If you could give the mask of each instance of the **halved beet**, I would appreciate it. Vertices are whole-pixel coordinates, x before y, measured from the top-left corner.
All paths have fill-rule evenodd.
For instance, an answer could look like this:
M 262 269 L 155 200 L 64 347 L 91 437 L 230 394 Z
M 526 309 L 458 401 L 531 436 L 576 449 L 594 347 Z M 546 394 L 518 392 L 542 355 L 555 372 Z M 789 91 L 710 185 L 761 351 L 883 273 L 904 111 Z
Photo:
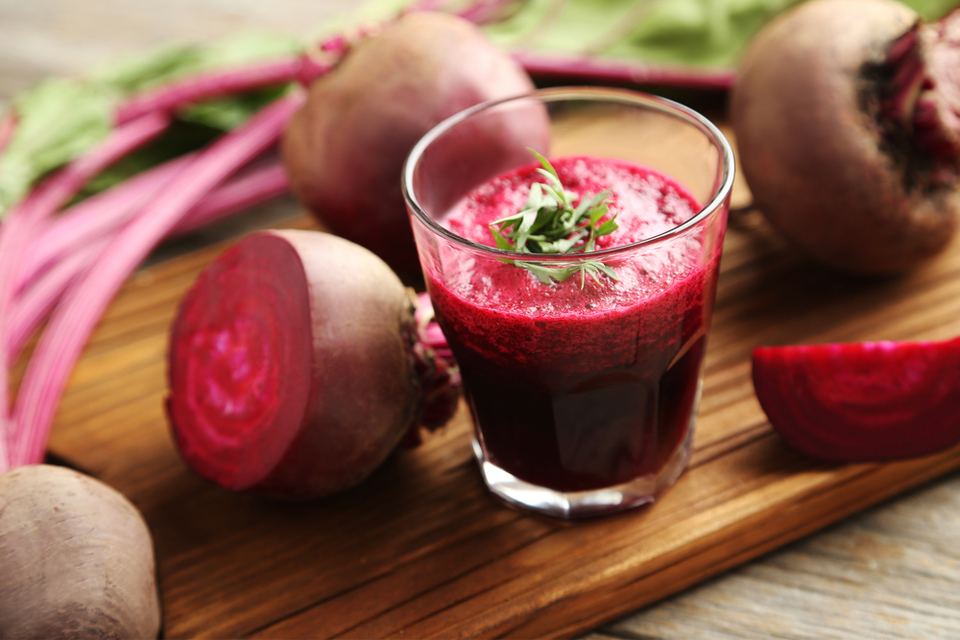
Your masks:
M 840 462 L 885 461 L 922 456 L 942 451 L 960 442 L 960 338 L 937 342 L 874 342 L 796 346 L 760 347 L 753 352 L 753 383 L 760 404 L 775 429 L 793 447 L 817 458 Z
M 334 235 L 312 231 L 287 230 L 258 232 L 239 240 L 205 269 L 182 300 L 170 333 L 168 412 L 175 442 L 185 462 L 200 475 L 232 491 L 250 490 L 288 499 L 316 498 L 352 487 L 367 477 L 414 428 L 444 425 L 455 409 L 460 384 L 420 338 L 412 295 L 384 262 L 368 250 Z

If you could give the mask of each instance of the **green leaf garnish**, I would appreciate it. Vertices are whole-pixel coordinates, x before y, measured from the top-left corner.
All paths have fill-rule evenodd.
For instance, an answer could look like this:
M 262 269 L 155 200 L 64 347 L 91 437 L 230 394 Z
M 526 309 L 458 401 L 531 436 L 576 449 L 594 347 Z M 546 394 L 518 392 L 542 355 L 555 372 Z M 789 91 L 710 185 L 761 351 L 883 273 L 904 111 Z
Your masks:
M 594 250 L 598 238 L 611 233 L 618 228 L 615 215 L 603 221 L 610 211 L 610 190 L 605 190 L 597 194 L 582 197 L 575 207 L 578 195 L 563 188 L 555 168 L 544 156 L 530 149 L 542 166 L 537 171 L 546 178 L 547 183 L 533 182 L 526 204 L 518 213 L 489 223 L 490 231 L 498 248 L 521 253 L 544 254 L 586 253 Z M 556 263 L 520 260 L 503 261 L 527 269 L 545 284 L 564 281 L 574 275 L 580 273 L 581 289 L 585 284 L 587 274 L 599 283 L 602 275 L 619 282 L 616 272 L 607 265 L 593 259 L 581 259 L 570 262 Z

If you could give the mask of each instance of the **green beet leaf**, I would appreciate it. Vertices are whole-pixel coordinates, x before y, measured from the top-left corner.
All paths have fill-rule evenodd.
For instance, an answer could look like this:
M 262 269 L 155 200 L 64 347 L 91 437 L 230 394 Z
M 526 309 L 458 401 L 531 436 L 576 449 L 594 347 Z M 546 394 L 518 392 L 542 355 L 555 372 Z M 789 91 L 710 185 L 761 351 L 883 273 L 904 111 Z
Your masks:
M 111 130 L 115 97 L 88 83 L 72 80 L 55 78 L 44 81 L 15 100 L 14 107 L 18 115 L 18 124 L 14 135 L 0 158 L 0 215 L 22 198 L 37 178 L 70 160 L 79 156 L 108 135 Z
M 23 197 L 40 177 L 82 155 L 106 137 L 112 129 L 115 108 L 124 97 L 202 72 L 290 55 L 302 50 L 302 44 L 290 36 L 258 33 L 245 33 L 205 45 L 173 45 L 99 66 L 81 78 L 52 78 L 19 95 L 12 105 L 19 119 L 15 134 L 0 157 L 0 218 Z M 110 187 L 143 170 L 208 143 L 216 133 L 233 129 L 286 90 L 281 88 L 208 101 L 178 114 L 178 120 L 196 125 L 191 129 L 177 127 L 162 141 L 103 172 L 85 191 L 87 195 Z

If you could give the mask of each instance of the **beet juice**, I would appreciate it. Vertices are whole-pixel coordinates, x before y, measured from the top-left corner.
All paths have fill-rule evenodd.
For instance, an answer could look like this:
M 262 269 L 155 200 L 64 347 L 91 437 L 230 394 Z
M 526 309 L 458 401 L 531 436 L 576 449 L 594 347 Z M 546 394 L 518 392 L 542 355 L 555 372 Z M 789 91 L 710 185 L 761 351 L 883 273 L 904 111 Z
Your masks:
M 483 260 L 469 253 L 443 263 L 442 274 L 425 268 L 427 283 L 439 321 L 460 366 L 475 424 L 481 459 L 525 483 L 563 493 L 590 491 L 649 478 L 656 493 L 663 474 L 674 474 L 662 483 L 670 484 L 686 463 L 688 433 L 699 400 L 699 381 L 720 256 L 720 242 L 705 243 L 702 232 L 666 238 L 628 255 L 611 254 L 603 263 L 614 270 L 617 279 L 589 275 L 546 284 L 525 268 L 499 260 Z M 597 249 L 617 247 L 657 236 L 692 219 L 701 208 L 684 187 L 658 172 L 623 161 L 590 157 L 564 157 L 551 159 L 564 188 L 583 197 L 609 189 L 619 229 L 599 239 Z M 543 181 L 533 166 L 509 172 L 474 190 L 439 223 L 457 235 L 482 245 L 494 246 L 488 224 L 522 209 L 533 181 Z
M 474 449 L 482 479 L 492 495 L 518 508 L 563 519 L 611 513 L 653 501 L 678 478 L 689 460 L 702 377 L 701 373 L 734 174 L 733 150 L 720 131 L 707 119 L 682 104 L 632 91 L 600 87 L 556 87 L 474 105 L 437 124 L 414 145 L 405 165 L 401 183 L 426 283 L 440 324 L 459 364 L 475 428 Z

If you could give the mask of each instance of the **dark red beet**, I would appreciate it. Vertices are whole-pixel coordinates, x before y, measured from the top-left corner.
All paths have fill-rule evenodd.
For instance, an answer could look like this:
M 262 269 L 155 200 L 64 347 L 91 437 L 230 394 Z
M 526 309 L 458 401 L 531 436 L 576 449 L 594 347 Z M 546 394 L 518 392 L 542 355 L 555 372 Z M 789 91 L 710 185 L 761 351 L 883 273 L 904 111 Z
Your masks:
M 773 426 L 787 442 L 797 449 L 820 459 L 842 462 L 895 460 L 932 454 L 946 449 L 960 442 L 960 338 L 941 342 L 905 343 L 881 342 L 756 348 L 753 354 L 753 382 L 759 402 Z
M 435 366 L 430 354 L 419 345 L 412 297 L 389 267 L 371 252 L 337 236 L 313 231 L 255 232 L 234 245 L 203 271 L 182 301 L 170 335 L 168 411 L 175 440 L 184 460 L 200 475 L 230 490 L 253 490 L 285 498 L 314 498 L 350 488 L 367 477 L 426 414 L 437 427 L 451 417 L 459 387 L 437 383 L 450 380 L 446 370 Z
M 381 33 L 363 40 L 335 69 L 311 84 L 306 105 L 290 122 L 281 146 L 293 193 L 333 232 L 374 251 L 393 267 L 408 274 L 421 272 L 400 186 L 402 165 L 413 146 L 433 125 L 463 109 L 486 100 L 532 91 L 535 87 L 525 72 L 509 55 L 495 47 L 475 25 L 449 14 L 415 11 Z M 515 125 L 499 123 L 504 141 L 524 152 L 527 146 L 542 148 L 546 123 L 545 117 L 538 127 L 520 119 Z
M 958 176 L 960 157 L 960 85 L 957 60 L 960 55 L 960 12 L 934 24 L 921 24 L 912 9 L 892 0 L 807 0 L 777 17 L 754 39 L 740 66 L 738 81 L 731 94 L 730 114 L 740 154 L 740 166 L 758 207 L 776 230 L 814 258 L 835 268 L 864 274 L 891 274 L 913 268 L 943 251 L 955 233 L 960 215 Z

